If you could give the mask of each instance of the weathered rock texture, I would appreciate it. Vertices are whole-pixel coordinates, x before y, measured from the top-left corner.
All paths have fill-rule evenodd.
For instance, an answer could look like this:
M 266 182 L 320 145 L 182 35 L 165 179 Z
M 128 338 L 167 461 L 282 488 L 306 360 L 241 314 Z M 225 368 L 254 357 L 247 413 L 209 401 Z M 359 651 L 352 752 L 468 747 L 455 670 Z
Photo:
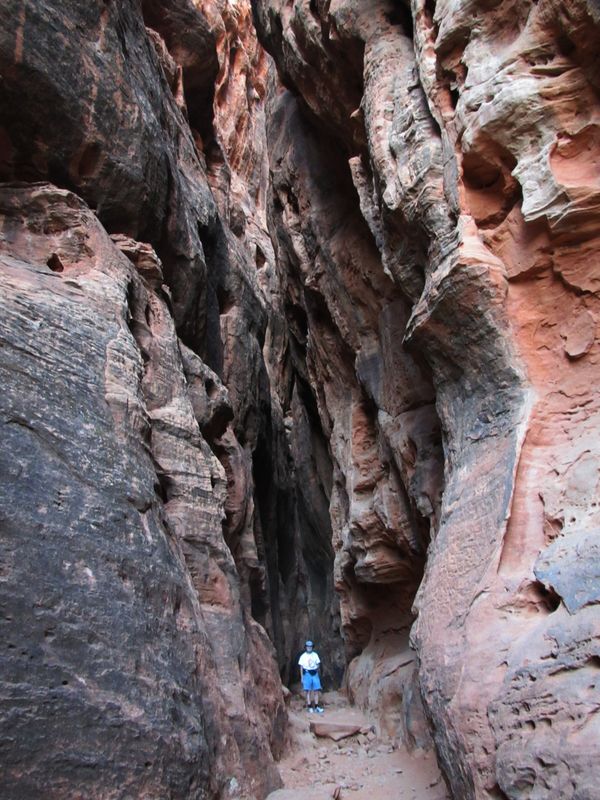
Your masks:
M 191 388 L 184 374 L 200 360 L 190 351 L 181 356 L 158 260 L 146 250 L 144 267 L 137 272 L 122 250 L 133 253 L 121 238 L 118 250 L 81 199 L 47 185 L 6 185 L 1 192 L 3 301 L 2 338 L 3 659 L 3 797 L 169 796 L 180 797 L 237 796 L 240 784 L 253 796 L 278 783 L 274 767 L 263 773 L 282 734 L 284 719 L 278 676 L 267 637 L 240 604 L 238 575 L 221 533 L 222 505 L 226 490 L 225 472 L 201 436 L 199 425 L 212 415 L 203 385 Z
M 456 798 L 597 797 L 600 624 L 597 565 L 600 400 L 594 378 L 598 365 L 598 67 L 599 16 L 596 4 L 583 2 L 431 2 L 255 0 L 257 28 L 289 91 L 273 98 L 270 121 L 273 217 L 282 277 L 296 319 L 304 320 L 307 368 L 335 464 L 331 509 L 343 625 L 350 654 L 363 651 L 349 667 L 348 686 L 361 703 L 380 707 L 384 723 L 422 744 L 426 741 L 408 644 L 412 600 L 427 556 L 411 635 L 419 660 L 418 684 L 443 768 Z
M 0 452 L 2 655 L 0 736 L 2 797 L 258 798 L 279 784 L 275 766 L 286 722 L 279 676 L 287 681 L 304 636 L 316 638 L 330 679 L 339 678 L 348 659 L 347 687 L 356 701 L 379 712 L 382 726 L 414 747 L 434 745 L 455 798 L 597 798 L 599 785 L 598 732 L 600 644 L 598 366 L 600 90 L 597 56 L 600 16 L 591 0 L 489 3 L 455 0 L 256 0 L 130 0 L 0 0 L 0 259 L 3 289 L 0 340 L 2 447 Z
M 280 677 L 288 678 L 293 659 L 307 633 L 321 640 L 328 651 L 327 676 L 341 678 L 343 661 L 332 575 L 333 554 L 328 508 L 332 468 L 310 389 L 298 386 L 286 361 L 289 343 L 282 313 L 267 313 L 277 289 L 265 211 L 267 187 L 264 110 L 269 63 L 254 34 L 249 4 L 222 2 L 202 6 L 189 0 L 135 2 L 5 2 L 0 43 L 0 251 L 3 291 L 0 341 L 2 448 L 0 481 L 2 569 L 1 793 L 3 797 L 261 797 L 280 784 L 275 764 L 284 740 L 285 714 Z M 271 383 L 274 369 L 287 377 L 279 384 Z

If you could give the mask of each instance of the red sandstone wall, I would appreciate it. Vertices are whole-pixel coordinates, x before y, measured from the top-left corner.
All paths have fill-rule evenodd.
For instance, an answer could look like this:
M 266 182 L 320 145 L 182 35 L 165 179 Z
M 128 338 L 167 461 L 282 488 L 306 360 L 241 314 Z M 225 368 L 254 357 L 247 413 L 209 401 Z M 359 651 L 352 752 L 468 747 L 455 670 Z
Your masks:
M 598 780 L 598 389 L 598 12 L 585 0 L 492 3 L 371 0 L 255 0 L 258 35 L 276 63 L 257 44 L 248 2 L 174 0 L 74 3 L 3 1 L 0 43 L 0 210 L 2 429 L 0 468 L 3 638 L 7 646 L 0 722 L 10 741 L 1 776 L 3 796 L 106 797 L 118 786 L 133 796 L 262 797 L 278 780 L 274 764 L 283 740 L 284 709 L 280 685 L 307 630 L 325 646 L 330 680 L 350 661 L 346 683 L 355 701 L 378 712 L 383 727 L 412 746 L 434 746 L 455 798 L 593 798 Z
M 279 100 L 273 119 L 274 212 L 295 280 L 291 293 L 302 298 L 309 318 L 309 362 L 334 458 L 336 481 L 331 507 L 337 553 L 336 572 L 347 642 L 362 654 L 350 665 L 348 684 L 360 703 L 381 708 L 384 723 L 410 739 L 420 736 L 407 641 L 411 604 L 427 547 L 424 577 L 415 599 L 411 640 L 418 654 L 418 680 L 440 758 L 455 797 L 594 797 L 597 779 L 595 731 L 599 633 L 597 566 L 598 396 L 594 379 L 598 360 L 597 121 L 597 10 L 586 2 L 477 4 L 472 2 L 339 2 L 257 2 L 258 33 L 275 58 L 284 81 L 301 96 L 299 112 L 292 97 Z M 405 514 L 392 513 L 404 501 Z

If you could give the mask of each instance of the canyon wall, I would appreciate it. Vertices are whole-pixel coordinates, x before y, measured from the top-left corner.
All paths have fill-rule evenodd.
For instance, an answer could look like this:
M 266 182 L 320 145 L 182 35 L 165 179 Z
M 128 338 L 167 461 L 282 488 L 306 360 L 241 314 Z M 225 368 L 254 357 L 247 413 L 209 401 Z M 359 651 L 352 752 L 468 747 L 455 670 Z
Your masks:
M 454 798 L 598 798 L 599 520 L 598 269 L 600 134 L 599 11 L 591 1 L 343 0 L 149 0 L 74 2 L 0 0 L 0 153 L 1 385 L 0 516 L 2 640 L 0 785 L 3 797 L 261 798 L 279 783 L 276 765 L 286 731 L 282 682 L 293 681 L 296 652 L 309 634 L 324 657 L 326 687 L 343 679 L 353 700 L 377 714 L 382 728 L 411 747 L 434 747 Z
M 340 682 L 343 666 L 328 509 L 332 469 L 309 384 L 296 382 L 289 354 L 291 346 L 274 278 L 274 257 L 266 219 L 267 171 L 264 110 L 271 65 L 255 37 L 249 4 L 174 2 L 7 2 L 0 37 L 0 259 L 3 286 L 0 338 L 2 444 L 0 473 L 2 580 L 1 796 L 8 798 L 55 797 L 262 797 L 280 783 L 275 763 L 283 747 L 286 716 L 282 688 L 307 634 L 327 649 L 326 679 Z
M 598 580 L 599 397 L 593 376 L 598 368 L 598 118 L 598 7 L 591 2 L 396 2 L 255 0 L 258 34 L 275 60 L 287 91 L 274 100 L 270 120 L 273 215 L 289 297 L 306 313 L 309 369 L 335 465 L 331 510 L 343 628 L 349 652 L 348 688 L 358 702 L 379 710 L 383 724 L 416 744 L 427 744 L 407 634 L 418 655 L 417 681 L 442 767 L 455 798 L 597 797 L 599 639 Z

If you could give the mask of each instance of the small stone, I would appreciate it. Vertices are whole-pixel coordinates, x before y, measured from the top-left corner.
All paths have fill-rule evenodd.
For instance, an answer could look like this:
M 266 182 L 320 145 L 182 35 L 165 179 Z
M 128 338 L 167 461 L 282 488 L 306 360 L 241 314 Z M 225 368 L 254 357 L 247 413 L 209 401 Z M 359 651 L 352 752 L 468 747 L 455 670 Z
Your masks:
M 586 354 L 591 348 L 595 339 L 596 323 L 594 318 L 587 310 L 583 309 L 578 312 L 573 314 L 562 327 L 560 333 L 564 340 L 564 349 L 568 357 L 574 360 L 579 358 Z

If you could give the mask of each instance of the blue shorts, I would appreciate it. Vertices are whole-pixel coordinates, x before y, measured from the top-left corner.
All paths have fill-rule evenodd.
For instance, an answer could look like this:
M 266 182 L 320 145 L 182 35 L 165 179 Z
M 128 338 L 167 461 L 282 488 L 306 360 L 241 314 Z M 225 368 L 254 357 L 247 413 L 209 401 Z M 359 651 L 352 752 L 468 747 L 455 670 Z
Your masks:
M 312 675 L 305 671 L 302 677 L 302 682 L 304 691 L 320 691 L 322 687 L 321 688 L 321 684 L 318 673 Z

